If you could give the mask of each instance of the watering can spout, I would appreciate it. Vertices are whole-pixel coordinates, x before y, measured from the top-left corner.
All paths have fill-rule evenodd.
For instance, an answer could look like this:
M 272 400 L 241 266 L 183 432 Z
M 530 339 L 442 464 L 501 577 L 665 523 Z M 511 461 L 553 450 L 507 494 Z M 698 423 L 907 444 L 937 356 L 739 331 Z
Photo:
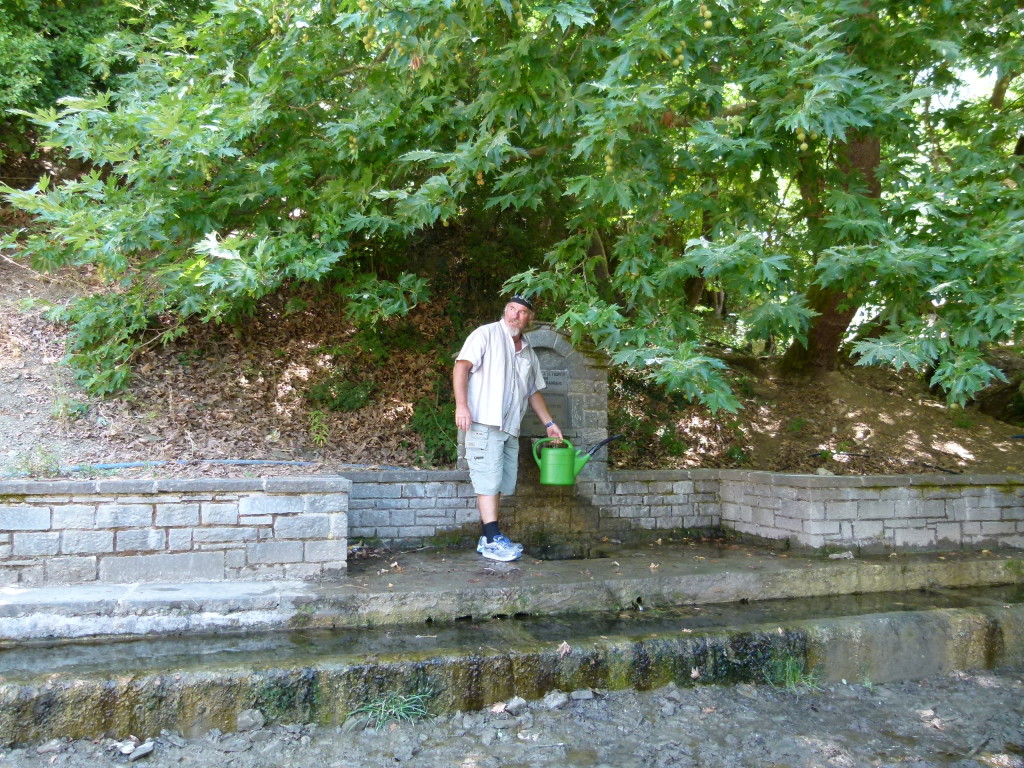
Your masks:
M 574 472 L 574 479 L 588 462 L 592 456 L 592 454 L 578 451 L 575 457 Z

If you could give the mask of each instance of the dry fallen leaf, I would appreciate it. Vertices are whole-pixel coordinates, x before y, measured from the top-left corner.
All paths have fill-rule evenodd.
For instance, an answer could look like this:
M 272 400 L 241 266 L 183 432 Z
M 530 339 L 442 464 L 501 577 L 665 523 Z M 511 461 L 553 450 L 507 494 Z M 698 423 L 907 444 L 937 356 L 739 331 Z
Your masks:
M 695 680 L 699 679 L 701 676 L 699 669 L 694 666 L 691 670 L 691 678 Z
M 503 714 L 506 710 L 506 702 L 497 702 L 491 707 L 490 711 L 494 714 Z
M 655 571 L 660 565 L 661 564 L 651 562 L 650 567 L 649 565 L 650 570 Z
M 564 640 L 558 647 L 557 649 L 561 658 L 563 658 L 567 655 L 571 653 L 572 649 L 570 645 Z

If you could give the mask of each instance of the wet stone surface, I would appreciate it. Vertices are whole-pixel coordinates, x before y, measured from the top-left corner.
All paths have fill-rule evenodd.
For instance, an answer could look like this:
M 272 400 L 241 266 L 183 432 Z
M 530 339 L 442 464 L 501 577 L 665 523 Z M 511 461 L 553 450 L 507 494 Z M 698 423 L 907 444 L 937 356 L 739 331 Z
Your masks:
M 990 766 L 1024 768 L 1024 667 L 993 672 L 959 673 L 920 681 L 873 685 L 868 680 L 823 685 L 819 690 L 790 690 L 745 684 L 736 686 L 667 687 L 651 691 L 562 691 L 534 701 L 511 700 L 480 712 L 461 712 L 413 724 L 387 724 L 378 731 L 352 719 L 341 726 L 265 723 L 257 712 L 244 713 L 245 732 L 223 733 L 216 731 L 192 740 L 168 732 L 152 740 L 99 738 L 79 741 L 54 740 L 0 751 L 0 767 L 15 768 L 55 765 L 78 767 L 128 764 L 208 768 L 305 768 L 316 765 L 343 768 L 394 766 L 480 768 L 525 768 L 552 766 L 636 768 L 770 767 L 779 768 L 863 767 L 922 768 Z

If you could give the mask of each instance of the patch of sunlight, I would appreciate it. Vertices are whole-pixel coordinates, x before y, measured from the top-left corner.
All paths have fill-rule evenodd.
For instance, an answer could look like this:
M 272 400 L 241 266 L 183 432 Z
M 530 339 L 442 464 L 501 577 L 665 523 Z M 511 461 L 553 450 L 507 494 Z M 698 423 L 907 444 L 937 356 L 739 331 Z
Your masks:
M 989 675 L 980 675 L 975 678 L 975 681 L 979 687 L 986 688 L 1001 688 L 1002 686 L 1001 681 L 996 677 Z
M 309 367 L 304 364 L 294 363 L 287 367 L 282 378 L 289 379 L 298 379 L 304 381 L 308 381 L 312 372 Z
M 867 440 L 873 433 L 873 429 L 867 424 L 854 424 L 852 428 L 855 440 L 859 442 Z
M 932 449 L 948 454 L 953 455 L 966 460 L 973 460 L 975 457 L 973 453 L 956 442 L 950 441 L 937 441 L 932 444 Z
M 403 402 L 392 402 L 384 411 L 382 415 L 385 422 L 405 422 L 413 412 L 414 404 Z

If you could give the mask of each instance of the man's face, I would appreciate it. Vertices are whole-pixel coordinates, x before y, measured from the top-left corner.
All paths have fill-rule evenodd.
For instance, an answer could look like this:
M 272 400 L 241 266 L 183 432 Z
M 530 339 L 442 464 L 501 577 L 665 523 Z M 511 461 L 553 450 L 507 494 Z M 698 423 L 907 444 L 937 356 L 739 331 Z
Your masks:
M 519 333 L 523 332 L 528 328 L 534 317 L 534 313 L 523 305 L 515 302 L 509 302 L 506 306 L 504 312 L 504 321 L 514 332 Z

